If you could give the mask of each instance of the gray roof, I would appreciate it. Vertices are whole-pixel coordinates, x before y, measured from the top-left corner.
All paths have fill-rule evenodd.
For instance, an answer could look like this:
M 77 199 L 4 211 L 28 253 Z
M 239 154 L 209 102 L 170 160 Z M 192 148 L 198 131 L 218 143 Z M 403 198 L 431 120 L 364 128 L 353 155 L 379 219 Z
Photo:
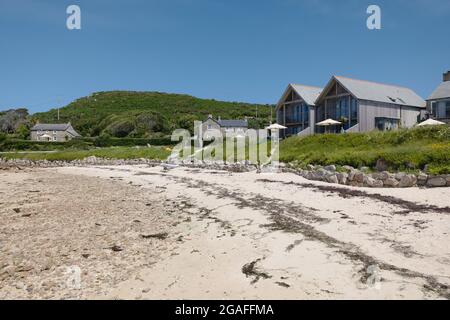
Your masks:
M 309 105 L 314 106 L 317 99 L 321 93 L 323 89 L 318 87 L 308 86 L 297 84 L 289 84 L 304 101 L 306 103 Z
M 47 124 L 39 123 L 37 124 L 31 128 L 31 131 L 67 131 L 73 135 L 75 136 L 79 136 L 79 135 L 73 128 L 70 123 L 64 124 Z
M 287 94 L 291 89 L 295 91 L 304 101 L 306 103 L 311 106 L 315 106 L 315 102 L 316 100 L 319 96 L 323 89 L 319 87 L 300 85 L 302 84 L 289 84 L 278 103 L 277 106 L 279 106 L 283 103 L 285 98 Z
M 441 83 L 436 90 L 432 93 L 428 99 L 429 100 L 435 100 L 439 99 L 450 98 L 450 81 L 446 81 L 446 82 Z
M 248 122 L 245 120 L 217 120 L 217 122 L 221 127 L 225 127 L 229 128 L 234 127 L 243 127 L 247 128 L 248 126 Z
M 333 84 L 333 80 L 337 81 L 346 89 L 358 99 L 393 104 L 417 107 L 423 108 L 427 105 L 425 101 L 411 89 L 404 87 L 384 84 L 362 80 L 358 80 L 339 76 L 333 76 L 327 87 Z M 326 93 L 324 89 L 323 94 Z

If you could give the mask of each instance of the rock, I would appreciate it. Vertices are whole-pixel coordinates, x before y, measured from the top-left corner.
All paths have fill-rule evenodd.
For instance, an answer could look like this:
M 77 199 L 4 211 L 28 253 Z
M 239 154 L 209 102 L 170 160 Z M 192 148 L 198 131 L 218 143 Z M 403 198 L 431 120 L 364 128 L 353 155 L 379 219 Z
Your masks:
M 394 176 L 395 179 L 399 181 L 401 181 L 406 174 L 407 173 L 400 172 L 398 174 L 397 172 Z
M 348 181 L 352 181 L 356 178 L 355 177 L 357 171 L 353 169 L 354 170 L 351 170 L 348 174 Z
M 417 179 L 414 175 L 407 175 L 405 174 L 401 179 L 399 182 L 399 187 L 404 188 L 412 187 L 416 185 Z
M 365 176 L 364 179 L 364 186 L 372 188 L 379 188 L 383 187 L 383 181 L 374 179 L 368 176 Z
M 363 183 L 364 181 L 364 177 L 365 177 L 364 173 L 360 172 L 361 171 L 356 171 L 354 177 L 354 179 L 353 180 L 359 183 Z
M 311 171 L 315 170 L 315 169 L 314 165 L 309 164 L 306 166 L 307 170 Z
M 384 185 L 384 186 L 389 187 L 394 187 L 394 188 L 398 186 L 399 184 L 399 182 L 394 178 L 389 178 L 383 181 Z
M 334 165 L 327 165 L 329 166 L 325 166 L 324 169 L 325 170 L 333 172 L 337 171 L 336 170 L 336 166 Z
M 370 171 L 370 168 L 366 166 L 362 166 L 360 169 L 360 171 L 365 172 L 366 173 Z
M 391 174 L 389 172 L 385 171 L 381 172 L 377 172 L 372 174 L 372 177 L 375 179 L 384 181 L 391 177 Z
M 447 186 L 450 186 L 450 175 L 447 175 L 446 179 L 447 183 Z
M 421 186 L 425 186 L 428 179 L 428 175 L 424 173 L 420 173 L 417 178 L 417 185 Z
M 387 170 L 388 168 L 388 163 L 383 159 L 378 159 L 375 167 L 377 171 L 382 172 Z
M 338 184 L 339 181 L 338 180 L 337 176 L 333 174 L 334 175 L 330 175 L 326 177 L 326 181 L 330 183 Z
M 441 176 L 438 176 L 434 177 L 429 177 L 426 183 L 427 186 L 430 187 L 443 187 L 447 185 L 447 182 L 445 178 Z
M 322 168 L 319 169 L 315 172 L 318 176 L 323 177 L 328 176 L 326 175 L 330 174 L 329 172 Z
M 347 183 L 348 178 L 348 174 L 346 173 L 339 173 L 336 175 L 339 183 L 340 184 L 346 185 Z
M 344 165 L 346 166 L 341 167 L 348 172 L 354 171 L 355 170 L 352 166 Z

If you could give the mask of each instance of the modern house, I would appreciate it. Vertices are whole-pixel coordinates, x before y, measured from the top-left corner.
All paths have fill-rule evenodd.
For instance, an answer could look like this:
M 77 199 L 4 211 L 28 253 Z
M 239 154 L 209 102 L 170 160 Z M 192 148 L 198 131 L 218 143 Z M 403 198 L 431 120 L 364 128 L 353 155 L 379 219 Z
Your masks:
M 443 81 L 438 87 L 430 96 L 427 100 L 427 109 L 428 117 L 433 119 L 447 123 L 450 123 L 450 71 L 449 71 L 443 75 Z
M 64 142 L 80 136 L 74 129 L 70 123 L 64 124 L 37 124 L 31 128 L 31 140 L 36 141 Z
M 278 123 L 288 128 L 280 132 L 281 137 L 285 137 L 295 135 L 309 135 L 314 133 L 315 113 L 315 102 L 322 91 L 322 88 L 295 84 L 289 84 L 278 103 L 276 109 L 277 123 Z
M 390 130 L 402 127 L 412 127 L 417 123 L 419 116 L 426 106 L 426 102 L 412 90 L 408 88 L 337 76 L 333 76 L 323 90 L 316 88 L 317 98 L 308 102 L 307 93 L 312 94 L 312 90 L 300 92 L 304 89 L 311 87 L 299 86 L 299 95 L 309 108 L 309 118 L 302 130 L 296 133 L 297 128 L 290 132 L 287 128 L 286 136 L 294 134 L 305 135 L 328 132 L 338 133 L 343 132 L 365 132 L 375 130 Z M 289 128 L 290 117 L 284 118 L 283 104 L 288 109 L 290 105 L 288 100 L 290 95 L 284 95 L 277 107 L 277 121 Z M 341 125 L 326 128 L 316 124 L 328 119 L 332 119 L 341 122 Z
M 246 132 L 248 129 L 248 122 L 245 118 L 245 120 L 223 120 L 219 117 L 217 120 L 212 117 L 212 115 L 209 115 L 207 120 L 202 124 L 202 129 L 204 133 L 208 130 L 213 129 L 217 129 L 221 131 L 223 135 L 227 132 Z

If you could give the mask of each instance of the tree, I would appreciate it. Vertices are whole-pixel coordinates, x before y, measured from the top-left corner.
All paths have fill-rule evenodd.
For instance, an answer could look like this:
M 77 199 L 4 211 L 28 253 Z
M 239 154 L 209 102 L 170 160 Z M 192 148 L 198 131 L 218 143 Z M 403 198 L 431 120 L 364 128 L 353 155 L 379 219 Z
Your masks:
M 16 130 L 16 132 L 17 136 L 21 139 L 28 139 L 30 135 L 30 130 L 27 125 L 23 124 L 20 124 Z

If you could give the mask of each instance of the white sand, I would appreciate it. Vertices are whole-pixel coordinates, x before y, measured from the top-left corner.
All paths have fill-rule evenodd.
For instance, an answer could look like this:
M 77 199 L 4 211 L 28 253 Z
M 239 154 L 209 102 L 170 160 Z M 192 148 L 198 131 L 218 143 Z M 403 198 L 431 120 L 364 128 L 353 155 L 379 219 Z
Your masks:
M 135 200 L 144 197 L 160 210 L 153 210 L 149 219 L 162 222 L 158 229 L 165 229 L 170 236 L 164 240 L 149 240 L 161 244 L 154 256 L 158 257 L 154 264 L 146 267 L 140 260 L 124 254 L 121 267 L 130 269 L 122 275 L 127 279 L 99 283 L 101 290 L 91 290 L 92 265 L 85 276 L 90 282 L 80 289 L 77 298 L 176 299 L 386 299 L 426 299 L 449 298 L 450 272 L 450 189 L 360 189 L 309 181 L 292 174 L 233 173 L 180 168 L 165 172 L 161 167 L 124 166 L 120 167 L 63 168 L 40 170 L 52 175 L 75 177 L 88 177 L 114 184 L 117 190 L 130 188 L 139 193 Z M 367 194 L 351 194 L 351 190 L 361 191 Z M 99 190 L 98 197 L 112 197 L 104 194 Z M 164 222 L 154 216 L 167 216 Z M 337 188 L 326 192 L 323 188 Z M 70 290 L 63 297 L 71 296 Z

